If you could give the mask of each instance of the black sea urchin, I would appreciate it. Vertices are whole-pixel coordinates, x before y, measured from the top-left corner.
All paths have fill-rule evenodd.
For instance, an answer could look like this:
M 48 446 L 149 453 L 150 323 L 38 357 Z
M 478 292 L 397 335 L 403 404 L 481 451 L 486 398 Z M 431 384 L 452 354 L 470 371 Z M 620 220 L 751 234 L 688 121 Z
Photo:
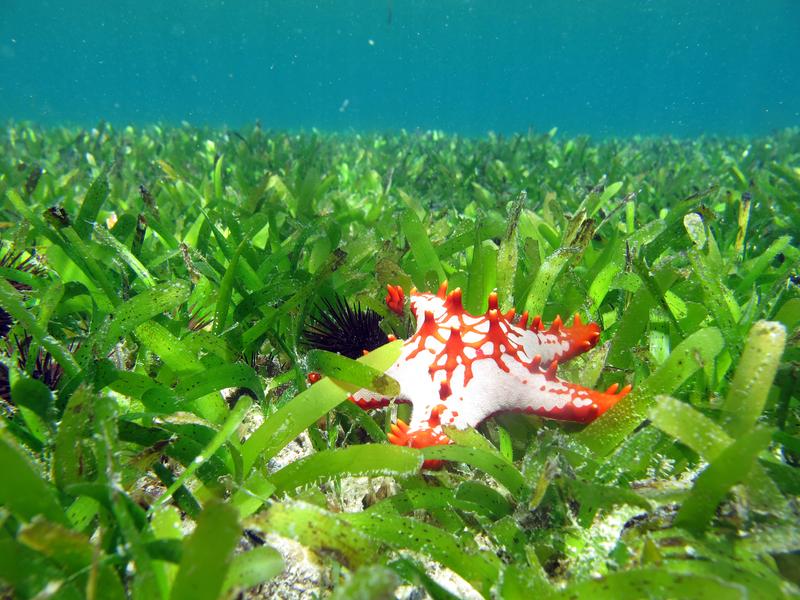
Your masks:
M 370 351 L 387 343 L 390 339 L 380 328 L 380 315 L 371 309 L 363 309 L 358 302 L 353 307 L 342 298 L 336 295 L 334 302 L 324 299 L 324 306 L 318 307 L 318 314 L 310 317 L 304 332 L 304 337 L 310 347 L 337 353 L 353 359 L 361 357 L 365 350 Z
M 55 360 L 50 353 L 40 348 L 37 353 L 31 376 L 35 379 L 40 381 L 53 391 L 57 389 L 63 373 L 63 368 Z M 6 412 L 13 412 L 10 387 L 9 370 L 6 364 L 0 363 L 0 405 L 4 405 Z M 17 364 L 20 370 L 24 371 L 28 370 L 28 363 L 32 338 L 26 335 L 23 339 L 15 338 L 17 350 Z M 12 346 L 10 340 L 6 340 L 4 345 L 7 355 L 12 355 Z
M 37 261 L 35 257 L 35 251 L 27 252 L 15 251 L 9 246 L 5 246 L 0 249 L 0 268 L 21 273 L 25 273 L 37 277 L 44 274 L 45 270 Z M 0 308 L 0 338 L 5 338 L 13 325 L 13 319 L 6 311 Z M 20 281 L 15 280 L 12 273 L 8 278 L 11 285 L 21 292 L 25 292 L 31 290 L 30 286 Z

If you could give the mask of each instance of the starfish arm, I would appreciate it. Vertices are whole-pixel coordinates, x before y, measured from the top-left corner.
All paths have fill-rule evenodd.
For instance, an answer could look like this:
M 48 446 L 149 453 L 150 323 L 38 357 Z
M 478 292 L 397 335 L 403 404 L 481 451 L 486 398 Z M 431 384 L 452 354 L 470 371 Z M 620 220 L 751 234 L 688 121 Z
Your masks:
M 588 323 L 584 324 L 576 312 L 573 322 L 573 325 L 569 327 L 562 326 L 559 330 L 559 336 L 568 342 L 569 346 L 565 352 L 555 358 L 562 363 L 593 348 L 599 340 L 600 336 L 600 327 L 595 323 Z
M 631 390 L 630 385 L 617 392 L 616 384 L 603 392 L 567 382 L 558 378 L 550 379 L 544 376 L 535 376 L 526 385 L 528 392 L 499 411 L 522 412 L 552 419 L 588 423 L 596 419 L 613 406 Z
M 576 313 L 573 325 L 569 327 L 564 326 L 559 316 L 555 318 L 550 327 L 545 327 L 540 317 L 535 317 L 527 328 L 527 316 L 523 316 L 523 320 L 518 325 L 510 327 L 510 336 L 518 341 L 522 346 L 529 357 L 539 355 L 544 363 L 548 363 L 553 360 L 557 360 L 562 363 L 593 348 L 598 342 L 600 335 L 600 327 L 594 323 L 583 323 Z
M 617 392 L 618 386 L 614 385 L 604 392 L 588 388 L 568 382 L 556 376 L 557 362 L 553 362 L 545 368 L 508 361 L 509 370 L 499 369 L 492 360 L 481 360 L 473 365 L 473 377 L 465 386 L 458 370 L 454 373 L 451 395 L 444 401 L 428 396 L 427 404 L 417 400 L 411 424 L 411 431 L 424 427 L 431 411 L 438 403 L 443 402 L 448 409 L 440 412 L 440 423 L 460 428 L 474 427 L 492 415 L 504 412 L 524 412 L 549 418 L 587 423 L 603 414 L 630 390 L 629 385 Z

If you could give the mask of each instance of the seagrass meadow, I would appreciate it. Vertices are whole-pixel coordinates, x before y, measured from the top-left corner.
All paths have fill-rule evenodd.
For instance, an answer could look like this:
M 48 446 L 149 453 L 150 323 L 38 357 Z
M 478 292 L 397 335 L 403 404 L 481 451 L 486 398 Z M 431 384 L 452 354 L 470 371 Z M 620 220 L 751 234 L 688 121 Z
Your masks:
M 24 598 L 195 599 L 271 597 L 324 598 L 784 598 L 800 594 L 800 385 L 800 129 L 760 137 L 642 138 L 616 139 L 563 138 L 557 132 L 466 138 L 441 133 L 345 134 L 271 132 L 256 126 L 235 131 L 184 126 L 48 128 L 12 121 L 0 136 L 0 474 L 0 596 Z M 397 384 L 383 373 L 399 355 L 400 342 L 388 343 L 357 359 L 312 347 L 306 333 L 328 300 L 375 311 L 384 332 L 405 339 L 414 325 L 384 305 L 387 283 L 434 292 L 443 281 L 463 290 L 464 306 L 475 315 L 486 311 L 488 294 L 497 289 L 501 309 L 540 315 L 545 323 L 575 314 L 602 327 L 597 347 L 558 369 L 564 379 L 597 389 L 628 383 L 634 389 L 592 424 L 578 425 L 521 414 L 499 414 L 472 430 L 446 430 L 454 444 L 417 449 L 387 443 L 390 423 L 410 416 L 406 404 L 367 413 L 346 398 L 361 386 L 391 395 Z M 423 469 L 425 460 L 444 461 L 441 469 Z

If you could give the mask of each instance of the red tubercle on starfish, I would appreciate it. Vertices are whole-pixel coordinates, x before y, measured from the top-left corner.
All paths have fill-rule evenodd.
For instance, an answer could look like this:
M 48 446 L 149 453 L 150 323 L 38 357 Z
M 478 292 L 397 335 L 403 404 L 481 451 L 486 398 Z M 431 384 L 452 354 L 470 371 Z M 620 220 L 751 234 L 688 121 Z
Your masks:
M 460 314 L 464 312 L 462 300 L 462 292 L 460 288 L 457 288 L 447 295 L 446 294 L 444 306 L 448 313 L 453 314 Z

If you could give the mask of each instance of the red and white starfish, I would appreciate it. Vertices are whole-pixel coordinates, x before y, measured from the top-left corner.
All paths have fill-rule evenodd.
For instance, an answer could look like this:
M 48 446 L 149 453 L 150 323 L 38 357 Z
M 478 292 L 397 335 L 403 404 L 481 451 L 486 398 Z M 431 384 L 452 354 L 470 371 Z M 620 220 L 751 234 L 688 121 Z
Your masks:
M 558 316 L 547 329 L 538 315 L 531 320 L 526 312 L 515 320 L 515 311 L 499 312 L 497 293 L 489 295 L 487 313 L 473 316 L 463 309 L 461 290 L 457 288 L 448 294 L 446 282 L 436 294 L 410 292 L 410 307 L 417 321 L 415 333 L 404 343 L 401 355 L 386 372 L 400 383 L 400 394 L 395 398 L 385 398 L 363 388 L 350 398 L 364 409 L 386 406 L 392 401 L 412 403 L 412 416 L 409 425 L 398 419 L 389 436 L 391 443 L 419 448 L 450 442 L 441 425 L 450 425 L 460 429 L 474 427 L 493 414 L 508 411 L 518 411 L 555 419 L 583 422 L 593 421 L 631 390 L 629 385 L 618 391 L 617 383 L 602 392 L 569 383 L 556 376 L 558 365 L 592 348 L 599 339 L 600 329 L 595 323 L 583 324 L 577 314 L 571 327 L 566 327 Z M 403 290 L 398 286 L 388 286 L 387 305 L 395 312 L 402 314 L 405 300 Z

